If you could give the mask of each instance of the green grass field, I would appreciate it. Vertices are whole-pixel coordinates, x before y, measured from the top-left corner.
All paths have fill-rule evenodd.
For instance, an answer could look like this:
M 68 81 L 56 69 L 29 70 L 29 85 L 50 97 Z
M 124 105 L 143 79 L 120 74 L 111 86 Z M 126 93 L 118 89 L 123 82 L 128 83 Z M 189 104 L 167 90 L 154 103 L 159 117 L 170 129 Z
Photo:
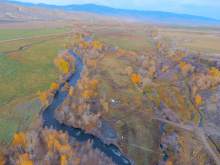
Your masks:
M 60 73 L 54 65 L 53 60 L 58 54 L 62 42 L 64 42 L 69 39 L 67 38 L 62 38 L 53 40 L 40 44 L 34 45 L 30 47 L 24 51 L 19 51 L 10 53 L 6 55 L 0 55 L 0 89 L 1 93 L 0 100 L 0 107 L 10 102 L 16 98 L 25 95 L 32 93 L 36 93 L 39 90 L 43 90 L 48 89 L 52 82 L 54 82 L 58 80 Z
M 13 41 L 3 42 L 0 44 L 0 52 L 5 52 L 17 50 L 21 47 L 23 47 L 23 46 L 32 44 L 36 43 L 40 43 L 40 42 L 52 39 L 61 37 L 67 35 L 65 34 L 58 34 L 56 35 L 49 36 L 43 37 L 39 37 L 27 39 L 23 39 L 18 41 L 17 40 Z
M 4 146 L 8 144 L 16 131 L 24 129 L 28 125 L 36 118 L 41 106 L 40 100 L 36 98 L 36 91 L 43 91 L 49 89 L 52 82 L 57 82 L 61 73 L 55 66 L 53 60 L 56 56 L 57 57 L 63 42 L 69 42 L 70 38 L 64 37 L 33 45 L 25 50 L 0 55 L 0 97 L 0 135 L 0 146 Z M 16 41 L 15 45 L 19 44 L 20 41 Z M 29 38 L 28 41 L 23 41 L 29 43 Z
M 58 28 L 60 29 L 1 29 L 0 32 L 0 41 L 5 40 L 15 39 L 20 38 L 33 37 L 37 36 L 48 35 L 60 33 L 68 32 L 68 29 L 62 28 Z
M 12 140 L 13 136 L 13 134 L 17 132 L 22 130 L 32 122 L 39 116 L 37 115 L 41 106 L 41 102 L 40 99 L 34 98 L 32 99 L 22 100 L 11 106 L 6 110 L 0 113 L 0 126 L 1 124 L 0 131 L 0 135 L 1 133 L 0 140 L 0 146 L 5 146 Z
M 155 45 L 155 43 L 151 41 L 150 37 L 146 34 L 138 31 L 131 31 L 123 30 L 114 29 L 116 30 L 104 29 L 95 30 L 94 31 L 96 38 L 94 39 L 101 41 L 99 42 L 107 43 L 114 46 L 118 46 L 123 49 L 137 51 L 147 51 L 152 53 L 156 52 Z

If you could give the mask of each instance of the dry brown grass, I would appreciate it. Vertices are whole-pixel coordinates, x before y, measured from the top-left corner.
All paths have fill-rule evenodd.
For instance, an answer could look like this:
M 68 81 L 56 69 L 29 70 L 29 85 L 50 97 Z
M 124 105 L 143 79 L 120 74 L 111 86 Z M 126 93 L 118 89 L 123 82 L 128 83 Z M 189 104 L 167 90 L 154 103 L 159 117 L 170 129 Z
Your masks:
M 197 35 L 193 34 L 179 33 L 175 33 L 167 32 L 165 33 L 161 33 L 162 35 L 170 37 L 186 39 L 187 40 L 193 40 L 193 42 L 184 43 L 180 43 L 180 46 L 184 47 L 184 48 L 201 51 L 205 52 L 209 52 L 218 53 L 220 54 L 220 47 L 219 45 L 220 41 L 220 37 L 208 35 Z

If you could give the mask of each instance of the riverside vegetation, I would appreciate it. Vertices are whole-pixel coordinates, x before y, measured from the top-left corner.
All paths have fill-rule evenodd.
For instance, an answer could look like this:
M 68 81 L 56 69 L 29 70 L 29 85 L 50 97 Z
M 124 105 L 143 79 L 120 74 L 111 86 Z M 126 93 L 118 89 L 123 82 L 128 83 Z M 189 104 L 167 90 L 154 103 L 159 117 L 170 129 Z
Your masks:
M 142 164 L 171 164 L 186 163 L 219 164 L 219 154 L 214 146 L 208 141 L 204 135 L 209 124 L 209 119 L 204 115 L 203 127 L 198 127 L 206 107 L 210 104 L 219 104 L 217 93 L 220 81 L 220 73 L 213 60 L 205 60 L 202 51 L 190 51 L 180 47 L 176 48 L 172 41 L 163 36 L 158 29 L 142 24 L 137 26 L 130 24 L 109 24 L 103 25 L 95 24 L 85 28 L 75 27 L 70 30 L 68 36 L 71 41 L 62 43 L 63 52 L 54 61 L 55 66 L 63 73 L 58 83 L 53 83 L 48 91 L 38 92 L 44 109 L 49 106 L 57 90 L 64 84 L 63 91 L 68 91 L 68 95 L 65 100 L 55 111 L 55 117 L 60 122 L 76 128 L 80 128 L 102 140 L 106 145 L 113 144 L 119 147 L 122 152 L 129 158 L 131 163 Z M 37 164 L 38 162 L 50 164 L 55 162 L 59 164 L 85 164 L 89 162 L 93 164 L 115 164 L 101 152 L 91 148 L 92 142 L 88 141 L 86 145 L 78 142 L 68 136 L 68 133 L 59 132 L 54 128 L 42 128 L 42 116 L 32 125 L 28 131 L 15 134 L 9 153 L 0 158 L 3 163 Z M 73 87 L 65 83 L 77 69 L 74 57 L 69 55 L 67 50 L 72 50 L 83 62 L 83 70 L 77 85 Z M 160 145 L 161 145 L 169 160 L 163 161 Z M 160 125 L 164 122 L 168 123 L 164 128 L 167 135 L 161 132 Z M 144 36 L 130 47 L 126 42 L 137 40 L 140 36 Z M 212 131 L 213 139 L 219 144 L 216 131 Z M 208 93 L 210 99 L 206 100 L 204 92 Z M 112 26 L 112 30 L 105 30 L 108 26 Z M 139 41 L 143 46 L 138 45 Z

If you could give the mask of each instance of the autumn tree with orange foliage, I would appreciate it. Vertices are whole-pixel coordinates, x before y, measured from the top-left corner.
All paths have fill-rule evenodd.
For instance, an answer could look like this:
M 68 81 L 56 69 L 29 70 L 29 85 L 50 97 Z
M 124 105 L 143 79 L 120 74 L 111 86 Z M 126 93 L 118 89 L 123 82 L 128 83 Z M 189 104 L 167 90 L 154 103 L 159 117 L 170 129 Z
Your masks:
M 76 35 L 75 33 L 73 36 L 74 39 L 77 39 L 78 37 L 77 33 Z
M 140 75 L 138 75 L 134 73 L 131 75 L 131 79 L 134 84 L 140 84 L 141 82 Z
M 66 74 L 69 72 L 70 66 L 69 62 L 64 61 L 60 60 L 59 62 L 58 60 L 58 65 L 61 71 Z
M 203 89 L 207 89 L 216 85 L 220 83 L 220 77 L 214 75 L 214 73 L 210 75 L 208 74 L 205 75 L 204 73 L 196 73 L 192 75 L 190 82 L 191 86 L 194 85 L 195 85 L 200 89 L 205 90 Z
M 212 100 L 213 103 L 215 103 L 217 99 L 215 96 Z
M 49 106 L 51 97 L 53 97 L 53 95 L 50 90 L 46 91 L 45 91 L 41 93 L 42 92 L 37 92 L 37 94 L 41 100 L 43 105 Z
M 171 161 L 167 161 L 166 165 L 172 165 L 172 162 Z
M 26 135 L 22 133 L 15 135 L 12 146 L 9 153 L 10 160 L 5 157 L 0 153 L 0 164 L 3 165 L 7 160 L 7 162 L 11 161 L 13 164 L 24 165 L 31 165 L 39 163 L 37 162 L 41 162 L 44 164 L 64 164 L 62 165 L 69 164 L 81 164 L 83 163 L 88 164 L 93 161 L 96 164 L 113 164 L 112 160 L 103 155 L 103 153 L 99 150 L 94 150 L 92 147 L 93 143 L 88 140 L 86 144 L 78 142 L 73 137 L 71 141 L 67 132 L 59 131 L 55 130 L 51 125 L 50 130 L 47 126 L 43 129 L 27 131 Z M 41 152 L 46 154 L 36 154 L 38 153 L 32 154 L 30 153 L 28 147 L 31 143 L 28 141 L 33 141 L 33 139 L 37 141 L 41 141 L 41 143 L 35 146 L 34 149 Z M 20 149 L 17 147 L 23 143 L 23 139 L 26 139 L 27 141 L 26 147 Z M 31 134 L 32 135 L 34 131 L 37 136 L 33 136 L 34 138 L 30 138 Z
M 71 86 L 69 91 L 69 95 L 72 96 L 73 96 L 73 92 L 74 88 L 75 87 Z
M 195 99 L 196 105 L 200 106 L 205 103 L 204 102 L 203 100 L 202 102 L 202 99 L 200 95 L 198 93 L 195 97 Z
M 1 152 L 1 147 L 0 149 L 0 163 L 1 165 L 5 164 L 6 160 L 6 156 L 5 158 L 2 151 Z
M 132 61 L 136 58 L 137 54 L 136 52 L 133 52 L 131 53 L 132 55 L 131 59 Z
M 22 155 L 19 162 L 20 165 L 33 165 L 33 163 L 30 159 L 27 153 L 26 153 Z
M 66 159 L 66 156 L 62 156 L 61 154 L 61 165 L 67 165 L 68 163 Z
M 55 58 L 54 61 L 56 67 L 59 68 L 62 73 L 65 74 L 69 73 L 71 70 L 73 74 L 76 70 L 76 58 L 75 60 L 74 56 L 66 54 L 68 53 L 63 53 L 59 58 Z
M 180 62 L 179 67 L 180 65 L 180 69 L 181 68 L 186 65 L 186 62 Z
M 49 88 L 52 90 L 56 90 L 56 92 L 59 88 L 59 85 L 55 83 L 52 83 L 51 87 Z
M 183 51 L 181 50 L 176 50 L 176 54 L 180 56 L 181 57 L 183 57 Z
M 158 30 L 151 28 L 149 30 L 151 34 L 152 37 L 157 37 L 158 35 L 159 30 Z
M 62 92 L 67 92 L 69 89 L 70 88 L 70 84 L 67 82 L 65 82 L 64 86 L 62 88 Z
M 18 133 L 20 134 L 14 134 L 13 145 L 15 146 L 19 146 L 19 147 L 23 154 L 23 150 L 26 148 L 27 140 L 26 142 L 26 137 L 23 132 Z
M 218 69 L 214 67 L 213 66 L 209 72 L 209 76 L 210 75 L 213 77 L 220 77 L 220 74 Z
M 169 58 L 171 61 L 179 63 L 180 62 L 180 58 L 176 56 L 169 56 Z
M 198 89 L 198 87 L 194 86 L 193 85 L 192 92 L 192 97 L 194 98 L 196 93 Z
M 193 66 L 190 64 L 186 64 L 186 62 L 180 62 L 179 66 L 180 66 L 181 70 L 181 74 L 182 72 L 183 76 L 187 76 L 189 69 L 193 74 L 194 70 L 194 66 Z
M 127 53 L 127 51 L 122 49 L 119 49 L 119 53 L 123 56 Z

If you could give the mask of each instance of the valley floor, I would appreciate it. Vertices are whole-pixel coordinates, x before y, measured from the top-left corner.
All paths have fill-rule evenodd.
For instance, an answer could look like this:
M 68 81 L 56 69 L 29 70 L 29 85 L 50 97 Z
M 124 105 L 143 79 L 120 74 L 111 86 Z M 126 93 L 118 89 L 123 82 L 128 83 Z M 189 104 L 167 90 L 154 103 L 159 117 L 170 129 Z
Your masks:
M 201 35 L 201 31 L 191 32 L 194 34 L 180 34 L 168 32 L 167 27 L 154 27 L 144 24 L 137 25 L 129 24 L 88 24 L 84 23 L 79 27 L 71 27 L 68 36 L 60 34 L 55 37 L 44 37 L 24 40 L 24 45 L 12 40 L 10 45 L 15 45 L 16 49 L 12 51 L 8 42 L 0 48 L 1 52 L 7 52 L 0 55 L 4 62 L 0 71 L 2 71 L 1 79 L 4 78 L 0 90 L 4 92 L 4 96 L 0 100 L 2 107 L 0 121 L 8 120 L 0 130 L 3 135 L 1 141 L 3 145 L 8 144 L 15 132 L 21 132 L 20 125 L 24 128 L 39 111 L 41 102 L 33 95 L 39 90 L 44 91 L 48 89 L 52 82 L 58 82 L 61 74 L 65 75 L 65 68 L 69 72 L 66 62 L 72 65 L 67 50 L 72 50 L 82 61 L 84 66 L 80 78 L 75 87 L 70 88 L 66 82 L 62 90 L 69 92 L 65 99 L 55 112 L 55 117 L 60 123 L 82 129 L 99 138 L 106 144 L 114 144 L 125 154 L 130 161 L 139 165 L 146 164 L 220 164 L 220 155 L 217 148 L 220 144 L 219 137 L 218 117 L 212 117 L 214 113 L 218 115 L 217 109 L 220 104 L 218 94 L 220 72 L 218 70 L 218 48 L 213 43 L 211 49 L 205 42 L 218 42 L 219 37 L 216 31 L 205 30 L 206 36 Z M 44 133 L 39 126 L 36 134 L 41 134 L 41 139 Z M 62 153 L 59 157 L 53 157 L 52 160 L 62 161 Z M 193 43 L 187 43 L 191 47 L 182 42 L 194 39 Z M 70 161 L 71 156 L 66 153 L 66 161 Z M 209 36 L 209 32 L 216 33 L 216 37 Z M 37 157 L 32 154 L 32 160 L 37 162 Z M 45 100 L 41 99 L 43 104 L 48 101 L 49 96 Z M 205 48 L 200 44 L 204 39 Z M 14 159 L 19 160 L 16 155 L 12 155 Z M 44 147 L 44 152 L 51 151 Z M 10 149 L 16 150 L 13 144 Z M 215 147 L 209 138 L 215 142 Z M 10 100 L 17 95 L 13 102 Z M 31 130 L 27 129 L 26 135 Z M 17 96 L 20 101 L 16 102 Z M 21 46 L 22 50 L 17 51 Z M 80 159 L 81 163 L 85 159 Z M 62 73 L 57 70 L 61 69 Z M 11 132 L 5 131 L 10 129 Z M 20 95 L 25 98 L 18 97 Z

